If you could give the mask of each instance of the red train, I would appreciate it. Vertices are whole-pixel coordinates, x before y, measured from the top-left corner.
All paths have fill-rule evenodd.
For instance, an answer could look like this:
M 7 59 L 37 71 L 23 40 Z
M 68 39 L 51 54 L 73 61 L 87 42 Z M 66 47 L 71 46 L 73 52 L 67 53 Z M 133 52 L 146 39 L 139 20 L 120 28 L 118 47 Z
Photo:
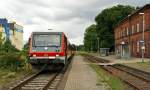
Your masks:
M 44 64 L 48 64 L 48 66 L 61 65 L 59 64 L 64 65 L 67 63 L 68 59 L 73 53 L 73 49 L 67 38 L 63 32 L 33 32 L 30 38 L 29 39 L 29 62 L 35 70 L 36 69 L 40 69 Z

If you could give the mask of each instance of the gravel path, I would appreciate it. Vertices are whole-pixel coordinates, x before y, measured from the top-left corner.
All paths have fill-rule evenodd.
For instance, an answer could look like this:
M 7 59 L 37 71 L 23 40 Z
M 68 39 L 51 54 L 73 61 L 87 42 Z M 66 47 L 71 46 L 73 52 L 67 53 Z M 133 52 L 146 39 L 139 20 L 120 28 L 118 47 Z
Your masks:
M 97 86 L 98 82 L 98 78 L 96 74 L 89 65 L 86 64 L 89 64 L 82 59 L 85 59 L 81 56 L 75 56 L 73 62 L 72 67 L 70 71 L 66 85 L 65 90 L 109 90 L 107 86 L 106 88 L 106 85 L 102 83 L 98 85 Z

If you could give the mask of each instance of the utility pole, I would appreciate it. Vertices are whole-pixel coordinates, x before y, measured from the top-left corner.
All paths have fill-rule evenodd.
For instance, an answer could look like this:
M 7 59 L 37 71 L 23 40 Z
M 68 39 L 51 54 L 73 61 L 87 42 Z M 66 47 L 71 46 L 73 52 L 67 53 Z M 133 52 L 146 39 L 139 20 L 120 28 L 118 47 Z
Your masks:
M 144 23 L 144 13 L 140 13 L 138 14 L 142 15 L 143 27 L 142 40 L 141 44 L 142 42 L 142 48 L 141 46 L 142 52 L 142 62 L 144 62 L 144 52 L 145 48 L 144 35 L 144 28 L 145 30 Z

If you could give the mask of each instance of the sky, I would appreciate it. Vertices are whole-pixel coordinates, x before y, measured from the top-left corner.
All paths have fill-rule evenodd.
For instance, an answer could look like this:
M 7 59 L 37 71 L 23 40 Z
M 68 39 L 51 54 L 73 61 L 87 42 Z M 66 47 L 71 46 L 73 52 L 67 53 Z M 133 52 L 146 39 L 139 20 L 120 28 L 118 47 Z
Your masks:
M 53 29 L 50 31 L 57 32 L 64 32 L 68 38 L 71 43 L 79 45 L 79 44 L 83 44 L 84 33 L 86 28 L 90 25 L 94 23 L 95 23 L 94 20 L 95 16 L 103 10 L 103 9 L 111 7 L 119 4 L 126 5 L 138 6 L 142 6 L 146 4 L 150 3 L 150 0 L 1 0 L 0 11 L 0 18 L 7 18 L 9 22 L 10 21 L 14 21 L 24 27 L 24 41 L 27 41 L 32 31 L 48 31 L 48 29 Z

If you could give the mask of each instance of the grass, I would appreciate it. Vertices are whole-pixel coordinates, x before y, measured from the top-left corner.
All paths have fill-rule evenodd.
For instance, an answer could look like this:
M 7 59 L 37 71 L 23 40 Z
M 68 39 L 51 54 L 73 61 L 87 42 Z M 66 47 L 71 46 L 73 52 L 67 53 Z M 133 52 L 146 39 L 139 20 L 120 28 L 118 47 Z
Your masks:
M 19 79 L 25 75 L 29 74 L 30 72 L 31 74 L 31 70 L 29 68 L 28 70 L 26 66 L 25 68 L 23 68 L 19 70 L 15 71 L 17 72 L 9 70 L 8 69 L 0 68 L 0 87 L 6 86 L 7 85 L 11 82 L 13 82 Z
M 82 51 L 76 51 L 76 53 L 75 51 L 76 55 L 85 55 L 89 53 Z
M 144 64 L 142 65 L 146 65 L 150 66 L 150 61 L 146 62 L 137 62 L 137 64 L 141 65 Z
M 0 87 L 6 86 L 9 85 L 10 82 L 14 82 L 19 79 L 23 77 L 28 74 L 32 74 L 32 71 L 30 66 L 25 61 L 27 60 L 26 55 L 22 52 L 15 52 L 15 51 L 12 53 L 8 52 L 10 53 L 2 53 L 0 50 Z
M 142 67 L 149 68 L 150 68 L 150 62 L 139 62 L 135 64 L 137 64 L 137 65 Z
M 97 85 L 98 85 L 102 82 L 107 83 L 112 89 L 113 90 L 125 90 L 125 87 L 123 86 L 123 82 L 118 78 L 111 75 L 107 73 L 102 69 L 97 66 L 97 65 L 91 63 L 89 64 L 92 69 L 96 72 L 98 77 L 98 81 Z
M 139 62 L 133 63 L 129 63 L 123 64 L 134 68 L 136 68 L 140 70 L 148 71 L 149 73 L 150 67 L 150 61 L 146 62 Z

